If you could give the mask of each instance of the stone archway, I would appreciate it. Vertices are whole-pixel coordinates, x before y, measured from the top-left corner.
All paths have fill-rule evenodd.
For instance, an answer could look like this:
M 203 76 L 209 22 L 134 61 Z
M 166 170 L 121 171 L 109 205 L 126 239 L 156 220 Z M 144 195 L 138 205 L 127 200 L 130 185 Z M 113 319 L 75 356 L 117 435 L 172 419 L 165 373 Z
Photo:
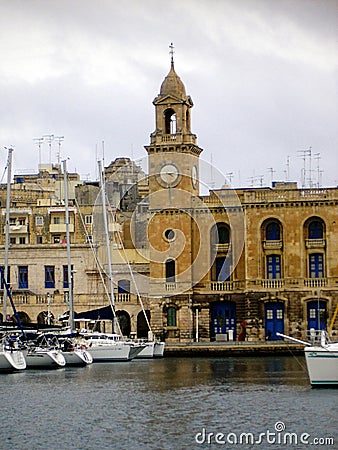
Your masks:
M 123 336 L 129 336 L 131 331 L 131 321 L 130 316 L 127 311 L 121 310 L 119 311 L 117 311 L 116 314 L 119 324 L 121 331 Z
M 147 310 L 144 312 L 145 311 L 140 311 L 137 316 L 137 337 L 140 338 L 147 338 L 148 336 L 148 332 L 150 331 L 146 320 L 145 315 L 146 314 L 147 317 L 150 324 L 150 312 L 151 311 Z

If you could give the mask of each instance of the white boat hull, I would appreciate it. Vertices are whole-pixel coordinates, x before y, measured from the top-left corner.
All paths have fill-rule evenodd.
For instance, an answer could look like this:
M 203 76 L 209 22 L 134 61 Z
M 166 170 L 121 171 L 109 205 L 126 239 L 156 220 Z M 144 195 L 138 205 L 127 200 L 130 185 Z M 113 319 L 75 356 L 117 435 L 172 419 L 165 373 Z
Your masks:
M 309 378 L 312 386 L 338 386 L 338 344 L 330 344 L 326 347 L 312 346 L 305 348 L 305 355 Z
M 62 355 L 63 355 L 66 361 L 66 366 L 71 365 L 75 366 L 91 364 L 93 362 L 93 358 L 89 351 L 80 349 L 74 349 L 76 350 L 66 351 L 62 351 Z
M 165 344 L 164 342 L 155 342 L 154 351 L 154 358 L 160 358 L 164 356 L 164 352 Z
M 130 352 L 131 349 L 130 346 L 120 343 L 116 343 L 112 342 L 113 343 L 101 343 L 103 344 L 97 343 L 93 344 L 88 348 L 88 352 L 92 355 L 93 362 L 105 362 L 124 361 L 128 361 L 131 359 Z
M 0 351 L 0 372 L 4 371 L 5 372 L 11 371 L 22 370 L 26 369 L 26 361 L 23 352 L 18 350 L 12 350 L 14 351 L 6 350 L 2 350 L 4 351 Z
M 27 368 L 29 369 L 40 368 L 51 369 L 63 367 L 66 365 L 66 361 L 61 351 L 52 349 L 33 349 L 28 351 L 26 358 Z
M 136 358 L 141 359 L 146 358 L 144 359 L 153 358 L 154 354 L 154 352 L 155 342 L 146 342 L 142 344 L 144 345 L 144 347 L 138 354 L 136 357 Z

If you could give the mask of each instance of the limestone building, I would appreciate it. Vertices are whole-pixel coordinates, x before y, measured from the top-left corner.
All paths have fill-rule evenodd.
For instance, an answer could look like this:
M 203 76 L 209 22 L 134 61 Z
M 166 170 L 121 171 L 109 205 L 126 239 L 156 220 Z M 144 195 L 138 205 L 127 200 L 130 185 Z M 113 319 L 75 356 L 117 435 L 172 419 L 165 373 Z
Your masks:
M 155 110 L 155 128 L 145 149 L 148 157 L 148 174 L 127 158 L 118 158 L 105 169 L 105 188 L 108 201 L 108 226 L 114 285 L 115 308 L 123 333 L 146 336 L 147 326 L 144 311 L 154 333 L 168 341 L 221 340 L 275 340 L 277 331 L 304 337 L 310 328 L 338 328 L 334 315 L 338 301 L 338 188 L 299 189 L 295 183 L 274 183 L 271 188 L 247 188 L 234 190 L 225 185 L 201 195 L 201 150 L 192 131 L 192 100 L 176 72 L 172 60 L 170 69 L 161 86 L 159 94 L 153 102 Z M 11 190 L 9 270 L 9 280 L 16 306 L 25 321 L 38 321 L 54 320 L 68 312 L 68 280 L 62 175 L 60 165 L 40 166 L 37 176 L 16 176 Z M 80 319 L 107 321 L 100 325 L 109 330 L 111 315 L 106 291 L 107 281 L 107 253 L 98 182 L 82 182 L 76 174 L 68 174 L 70 197 L 70 234 L 76 316 Z M 6 186 L 0 186 L 1 230 L 5 229 Z M 5 240 L 2 232 L 0 249 L 3 254 Z

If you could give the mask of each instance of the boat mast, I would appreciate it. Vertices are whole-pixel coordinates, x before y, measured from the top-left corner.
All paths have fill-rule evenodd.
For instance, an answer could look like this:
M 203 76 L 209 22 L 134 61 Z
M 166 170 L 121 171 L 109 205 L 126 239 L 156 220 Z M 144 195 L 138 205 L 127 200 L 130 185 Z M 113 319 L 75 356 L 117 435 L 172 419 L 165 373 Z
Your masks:
M 66 160 L 63 160 L 64 184 L 64 191 L 65 211 L 66 233 L 67 248 L 68 276 L 68 284 L 69 292 L 68 296 L 70 313 L 69 311 L 69 319 L 70 331 L 73 332 L 74 328 L 74 313 L 73 290 L 73 275 L 71 265 L 70 239 L 69 224 L 69 216 L 68 193 L 68 176 L 66 164 Z
M 113 278 L 111 260 L 110 249 L 110 245 L 108 225 L 106 206 L 106 200 L 105 183 L 104 176 L 102 168 L 102 164 L 101 161 L 98 161 L 98 165 L 100 181 L 101 193 L 103 214 L 104 228 L 106 242 L 107 258 L 108 268 L 108 272 L 110 291 L 110 300 L 112 309 L 114 314 L 115 300 L 114 295 Z M 115 323 L 114 325 L 114 332 L 115 330 Z M 114 316 L 115 318 L 115 313 Z
M 12 156 L 13 148 L 9 148 L 8 151 L 7 174 L 7 195 L 6 206 L 6 210 L 5 241 L 5 253 L 4 274 L 4 278 L 7 283 L 8 277 L 8 264 L 9 242 L 9 231 L 10 209 L 10 198 L 11 184 L 12 161 Z M 4 289 L 3 302 L 3 321 L 6 321 L 7 315 L 7 289 Z

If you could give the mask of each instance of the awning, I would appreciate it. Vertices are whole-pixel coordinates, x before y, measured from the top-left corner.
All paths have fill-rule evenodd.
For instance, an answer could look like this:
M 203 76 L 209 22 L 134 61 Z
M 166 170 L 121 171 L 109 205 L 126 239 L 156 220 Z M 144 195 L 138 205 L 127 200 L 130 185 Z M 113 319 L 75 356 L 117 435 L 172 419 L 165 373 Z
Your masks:
M 74 319 L 81 320 L 81 319 L 98 320 L 113 320 L 114 318 L 112 310 L 113 309 L 109 306 L 97 309 L 74 314 Z

